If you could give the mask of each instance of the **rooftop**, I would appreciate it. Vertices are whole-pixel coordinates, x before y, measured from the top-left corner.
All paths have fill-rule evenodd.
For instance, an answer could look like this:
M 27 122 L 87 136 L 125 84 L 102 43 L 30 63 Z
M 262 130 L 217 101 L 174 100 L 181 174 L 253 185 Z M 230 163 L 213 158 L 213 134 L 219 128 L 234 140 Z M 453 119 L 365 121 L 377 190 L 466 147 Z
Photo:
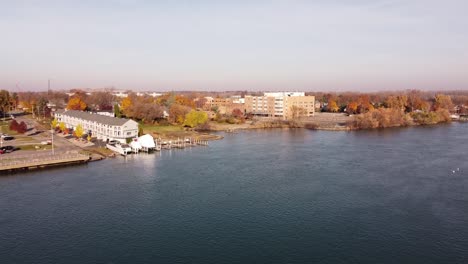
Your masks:
M 60 114 L 72 117 L 73 117 L 96 122 L 115 126 L 120 126 L 124 124 L 129 121 L 131 120 L 129 119 L 112 117 L 103 115 L 95 114 L 88 112 L 73 110 L 68 110 Z

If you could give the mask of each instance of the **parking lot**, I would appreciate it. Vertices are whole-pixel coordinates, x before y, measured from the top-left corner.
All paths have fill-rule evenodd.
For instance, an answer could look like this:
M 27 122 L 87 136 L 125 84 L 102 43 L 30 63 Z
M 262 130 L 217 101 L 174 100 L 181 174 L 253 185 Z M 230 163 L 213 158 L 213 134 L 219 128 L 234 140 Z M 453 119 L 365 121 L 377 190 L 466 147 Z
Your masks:
M 41 153 L 52 152 L 52 140 L 53 144 L 54 150 L 58 152 L 74 150 L 79 149 L 73 144 L 72 144 L 66 139 L 54 134 L 53 141 L 51 130 L 42 129 L 42 126 L 33 119 L 29 117 L 23 117 L 19 118 L 16 118 L 17 122 L 24 122 L 27 124 L 28 128 L 27 132 L 23 134 L 18 133 L 9 129 L 10 121 L 0 121 L 0 133 L 4 136 L 0 140 L 0 147 L 10 146 L 16 149 L 16 150 L 10 153 L 1 154 L 0 156 L 7 156 L 25 155 L 34 153 L 37 154 Z M 11 139 L 5 136 L 5 134 L 12 137 L 14 137 Z

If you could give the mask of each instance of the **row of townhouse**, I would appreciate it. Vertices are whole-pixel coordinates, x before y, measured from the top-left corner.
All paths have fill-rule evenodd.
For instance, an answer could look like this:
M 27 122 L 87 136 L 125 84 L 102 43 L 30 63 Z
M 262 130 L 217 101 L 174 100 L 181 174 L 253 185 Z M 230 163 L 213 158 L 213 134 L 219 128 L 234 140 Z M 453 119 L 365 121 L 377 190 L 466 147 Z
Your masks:
M 108 140 L 115 140 L 124 143 L 129 139 L 134 138 L 138 136 L 138 123 L 134 120 L 101 115 L 88 112 L 73 110 L 69 110 L 65 111 L 58 111 L 55 113 L 55 117 L 58 122 L 63 122 L 67 128 L 74 130 L 80 123 L 86 133 L 105 141 Z

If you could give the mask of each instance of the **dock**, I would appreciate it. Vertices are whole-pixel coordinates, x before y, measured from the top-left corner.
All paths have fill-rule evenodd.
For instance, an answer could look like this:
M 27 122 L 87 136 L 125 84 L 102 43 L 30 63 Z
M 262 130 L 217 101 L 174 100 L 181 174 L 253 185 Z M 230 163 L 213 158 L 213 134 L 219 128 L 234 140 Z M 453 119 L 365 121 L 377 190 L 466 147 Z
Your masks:
M 179 138 L 176 140 L 162 141 L 160 138 L 155 140 L 156 145 L 161 147 L 159 148 L 162 149 L 182 149 L 195 146 L 208 146 L 208 141 L 206 140 L 200 140 L 191 138 L 187 138 L 183 139 Z
M 0 160 L 0 174 L 5 174 L 3 173 L 25 170 L 36 169 L 75 164 L 80 164 L 87 163 L 91 158 L 87 155 L 76 153 L 63 153 L 52 155 L 54 154 L 43 154 L 39 154 L 23 156 L 16 156 L 10 159 L 4 159 Z

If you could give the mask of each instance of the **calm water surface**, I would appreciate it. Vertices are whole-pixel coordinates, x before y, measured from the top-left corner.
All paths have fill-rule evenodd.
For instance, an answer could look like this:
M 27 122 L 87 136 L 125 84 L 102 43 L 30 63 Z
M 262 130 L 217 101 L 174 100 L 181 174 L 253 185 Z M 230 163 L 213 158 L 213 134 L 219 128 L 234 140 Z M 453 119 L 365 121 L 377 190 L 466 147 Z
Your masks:
M 0 177 L 0 263 L 380 263 L 468 263 L 468 123 L 434 127 L 352 132 L 326 132 L 302 130 L 281 130 L 249 131 L 236 134 L 227 134 L 225 139 L 203 147 L 107 160 L 86 165 Z

